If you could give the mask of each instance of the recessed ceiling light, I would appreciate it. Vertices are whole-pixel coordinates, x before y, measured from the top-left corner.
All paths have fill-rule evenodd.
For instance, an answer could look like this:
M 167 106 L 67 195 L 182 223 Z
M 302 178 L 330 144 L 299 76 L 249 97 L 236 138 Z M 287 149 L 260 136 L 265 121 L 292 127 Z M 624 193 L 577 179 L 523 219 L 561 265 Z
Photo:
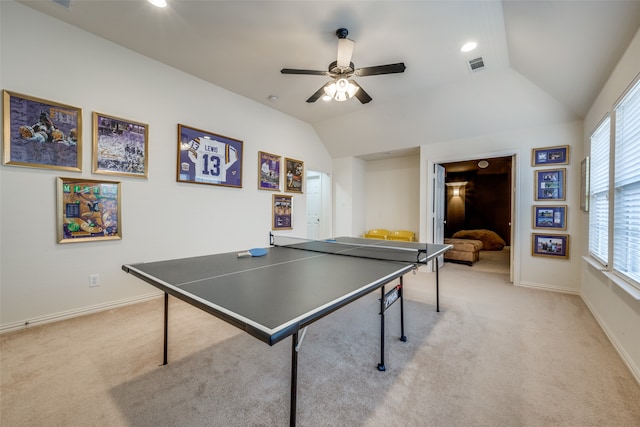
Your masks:
M 166 0 L 148 0 L 150 3 L 157 7 L 162 8 L 167 6 L 167 4 Z
M 482 168 L 483 169 L 489 166 L 489 162 L 485 160 L 482 160 L 478 162 L 478 167 Z
M 468 42 L 463 45 L 460 50 L 463 52 L 469 52 L 473 50 L 477 47 L 477 43 L 472 41 L 470 42 Z

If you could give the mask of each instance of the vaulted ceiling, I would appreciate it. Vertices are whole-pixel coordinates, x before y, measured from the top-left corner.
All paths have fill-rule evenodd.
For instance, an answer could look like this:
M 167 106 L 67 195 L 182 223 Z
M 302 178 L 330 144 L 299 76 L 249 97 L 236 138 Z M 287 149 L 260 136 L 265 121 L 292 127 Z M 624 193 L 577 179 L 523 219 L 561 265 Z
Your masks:
M 23 1 L 23 4 L 209 82 L 311 124 L 333 157 L 373 155 L 382 152 L 402 152 L 422 144 L 582 119 L 624 51 L 640 27 L 640 1 L 601 0 L 597 1 L 453 1 L 208 1 L 168 0 L 167 8 L 157 9 L 144 0 L 117 1 L 71 0 L 69 8 L 58 5 L 70 0 Z M 336 29 L 346 27 L 355 44 L 352 60 L 357 68 L 400 62 L 407 64 L 405 73 L 355 78 L 374 100 L 366 105 L 354 99 L 344 102 L 304 101 L 329 80 L 323 76 L 280 74 L 282 68 L 325 70 L 337 55 Z M 470 71 L 467 61 L 481 56 L 486 66 L 480 71 Z M 465 55 L 459 51 L 462 44 L 470 39 L 478 43 L 477 49 Z

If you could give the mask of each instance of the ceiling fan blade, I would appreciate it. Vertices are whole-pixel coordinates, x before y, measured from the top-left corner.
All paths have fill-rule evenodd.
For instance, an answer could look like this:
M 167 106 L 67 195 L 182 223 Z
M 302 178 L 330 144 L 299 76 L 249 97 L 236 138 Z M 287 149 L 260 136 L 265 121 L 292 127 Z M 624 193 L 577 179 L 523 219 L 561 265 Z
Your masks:
M 365 104 L 371 101 L 372 99 L 368 93 L 359 85 L 354 81 L 351 81 L 351 83 L 358 87 L 358 91 L 356 92 L 354 96 L 363 104 Z
M 328 71 L 311 70 L 297 69 L 291 69 L 285 68 L 281 70 L 282 75 L 283 74 L 290 74 L 307 75 L 311 75 L 328 76 L 329 75 Z
M 329 84 L 331 84 L 331 82 L 329 82 L 324 85 L 310 97 L 306 100 L 307 103 L 311 103 L 316 102 L 319 98 L 325 94 L 324 88 Z
M 355 43 L 353 40 L 346 38 L 339 38 L 338 43 L 337 66 L 342 68 L 346 68 L 350 66 L 352 56 L 354 48 Z
M 398 73 L 404 72 L 406 68 L 404 63 L 397 63 L 393 64 L 383 65 L 370 67 L 360 68 L 354 71 L 357 76 L 366 76 L 387 74 Z

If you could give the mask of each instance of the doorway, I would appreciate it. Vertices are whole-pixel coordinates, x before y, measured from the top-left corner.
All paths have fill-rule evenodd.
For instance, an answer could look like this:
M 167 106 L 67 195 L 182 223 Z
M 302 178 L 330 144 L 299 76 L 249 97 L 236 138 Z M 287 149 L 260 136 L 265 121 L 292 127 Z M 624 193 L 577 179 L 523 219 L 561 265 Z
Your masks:
M 501 249 L 482 250 L 480 259 L 491 260 L 492 268 L 502 268 L 512 276 L 511 254 L 514 201 L 514 156 L 504 156 L 443 163 L 439 163 L 445 171 L 444 225 L 444 238 L 452 238 L 456 233 L 473 234 L 470 232 L 486 233 L 496 237 L 496 245 Z
M 308 170 L 306 176 L 307 238 L 317 240 L 331 237 L 330 234 L 331 226 L 329 218 L 331 218 L 330 191 L 330 179 L 329 174 Z

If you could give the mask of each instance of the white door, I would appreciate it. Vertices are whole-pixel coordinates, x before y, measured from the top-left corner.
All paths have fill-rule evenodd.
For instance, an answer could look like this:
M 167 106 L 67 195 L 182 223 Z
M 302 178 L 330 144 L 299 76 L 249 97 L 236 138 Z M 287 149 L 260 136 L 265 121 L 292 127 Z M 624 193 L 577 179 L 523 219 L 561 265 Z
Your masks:
M 433 243 L 443 244 L 444 240 L 445 214 L 444 208 L 445 202 L 445 169 L 442 165 L 435 164 L 434 169 L 433 210 L 434 208 L 433 217 Z M 444 256 L 440 256 L 438 259 L 438 267 L 442 266 L 444 261 Z
M 306 178 L 306 187 L 307 193 L 306 197 L 307 203 L 307 238 L 317 240 L 320 238 L 320 227 L 322 212 L 322 182 L 321 175 L 313 172 L 309 171 Z

